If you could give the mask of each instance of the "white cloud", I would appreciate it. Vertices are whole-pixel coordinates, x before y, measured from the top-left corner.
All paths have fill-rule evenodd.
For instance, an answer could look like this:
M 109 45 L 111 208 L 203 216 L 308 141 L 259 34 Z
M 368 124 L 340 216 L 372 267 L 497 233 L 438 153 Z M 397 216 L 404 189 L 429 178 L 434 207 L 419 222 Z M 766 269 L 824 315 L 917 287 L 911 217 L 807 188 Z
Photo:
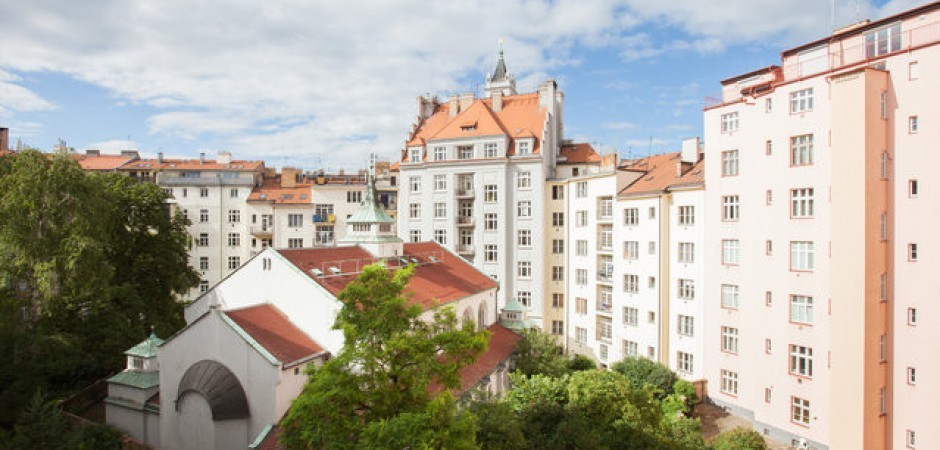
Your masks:
M 0 70 L 0 112 L 6 112 L 8 113 L 16 111 L 24 112 L 52 110 L 56 107 L 54 104 L 42 98 L 30 90 L 16 83 L 22 82 L 21 78 L 1 69 Z
M 603 128 L 613 130 L 621 130 L 632 129 L 636 127 L 636 124 L 626 121 L 619 121 L 615 122 L 609 122 L 602 124 Z
M 124 140 L 117 139 L 113 140 L 110 140 L 92 143 L 85 146 L 90 149 L 97 149 L 102 151 L 102 153 L 115 154 L 123 150 L 135 149 L 139 149 L 138 143 L 132 140 Z

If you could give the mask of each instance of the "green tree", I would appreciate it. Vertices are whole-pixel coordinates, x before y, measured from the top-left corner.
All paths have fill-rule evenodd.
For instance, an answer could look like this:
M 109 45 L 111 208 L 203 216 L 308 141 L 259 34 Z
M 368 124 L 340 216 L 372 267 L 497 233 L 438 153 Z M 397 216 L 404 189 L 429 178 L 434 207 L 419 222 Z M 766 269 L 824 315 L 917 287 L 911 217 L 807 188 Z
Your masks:
M 738 427 L 721 433 L 711 443 L 711 448 L 715 450 L 765 450 L 768 448 L 766 442 L 760 434 L 755 430 Z
M 500 401 L 491 395 L 484 395 L 476 397 L 467 405 L 467 410 L 478 418 L 476 440 L 482 449 L 521 450 L 528 448 L 523 430 L 523 425 L 521 419 L 507 402 Z
M 459 324 L 451 307 L 434 309 L 432 321 L 422 319 L 423 308 L 410 302 L 405 290 L 414 268 L 407 268 L 391 273 L 381 265 L 366 266 L 361 275 L 337 296 L 343 305 L 333 327 L 342 331 L 345 339 L 342 351 L 322 366 L 311 370 L 303 392 L 294 402 L 284 422 L 284 433 L 281 442 L 291 448 L 366 448 L 401 432 L 414 433 L 411 437 L 400 436 L 391 446 L 398 444 L 426 448 L 461 448 L 474 445 L 475 419 L 468 413 L 458 412 L 450 394 L 445 392 L 435 398 L 428 387 L 455 388 L 459 386 L 461 369 L 471 364 L 486 348 L 489 336 L 486 330 L 476 331 L 472 323 Z
M 48 157 L 33 150 L 0 158 L 0 355 L 6 363 L 0 366 L 0 424 L 10 424 L 32 393 L 41 388 L 56 396 L 121 368 L 124 350 L 143 339 L 154 325 L 159 333 L 166 336 L 182 326 L 182 306 L 176 302 L 175 294 L 196 285 L 199 276 L 188 266 L 187 253 L 190 242 L 182 216 L 170 217 L 165 203 L 166 194 L 153 184 L 136 184 L 117 174 L 102 175 L 85 173 L 67 154 Z
M 121 446 L 121 433 L 108 425 L 89 423 L 77 425 L 73 430 L 54 401 L 47 400 L 41 392 L 36 392 L 23 410 L 12 432 L 8 435 L 0 434 L 0 449 L 14 449 L 35 448 L 91 450 L 119 450 Z
M 539 374 L 554 377 L 560 376 L 568 371 L 566 358 L 563 354 L 563 348 L 557 344 L 555 337 L 536 329 L 530 329 L 522 332 L 522 339 L 518 342 L 515 357 L 515 370 L 527 376 Z
M 612 365 L 612 370 L 620 373 L 626 376 L 629 380 L 634 389 L 640 389 L 645 385 L 650 385 L 654 387 L 658 390 L 657 395 L 658 400 L 664 398 L 673 392 L 673 386 L 679 378 L 669 368 L 662 364 L 646 358 L 629 357 Z
M 597 367 L 596 363 L 590 357 L 583 355 L 578 354 L 574 356 L 566 362 L 567 370 L 570 372 L 574 372 L 590 370 L 596 369 Z

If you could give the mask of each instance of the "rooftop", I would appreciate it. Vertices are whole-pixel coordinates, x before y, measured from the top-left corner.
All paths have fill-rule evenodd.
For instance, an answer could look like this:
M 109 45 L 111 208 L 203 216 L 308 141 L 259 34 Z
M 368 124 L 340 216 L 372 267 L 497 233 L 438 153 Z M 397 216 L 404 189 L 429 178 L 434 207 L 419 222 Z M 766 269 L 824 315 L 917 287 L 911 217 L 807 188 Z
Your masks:
M 572 144 L 565 144 L 561 146 L 561 157 L 565 158 L 564 161 L 559 161 L 559 163 L 578 164 L 588 163 L 592 164 L 601 162 L 601 157 L 593 148 L 590 143 L 574 143 Z
M 288 363 L 300 360 L 323 351 L 321 347 L 292 323 L 283 312 L 273 305 L 264 304 L 236 310 L 230 310 L 223 313 L 240 327 L 260 345 L 282 363 Z
M 621 165 L 620 170 L 640 172 L 641 176 L 621 190 L 617 195 L 621 196 L 638 195 L 661 192 L 677 186 L 704 182 L 704 159 L 699 159 L 695 164 L 681 163 L 681 152 L 675 152 L 651 156 Z M 677 171 L 677 166 L 680 162 L 683 166 L 681 176 Z
M 306 180 L 302 183 L 298 183 L 293 187 L 288 188 L 282 187 L 279 179 L 275 178 L 264 179 L 262 186 L 254 188 L 246 201 L 253 202 L 268 202 L 276 204 L 307 204 L 311 203 L 311 191 L 313 184 Z
M 165 340 L 158 338 L 152 331 L 148 338 L 129 349 L 125 351 L 125 355 L 147 358 L 155 357 L 157 353 L 156 348 L 164 342 Z
M 487 328 L 491 335 L 487 350 L 477 358 L 475 362 L 461 371 L 461 385 L 459 389 L 459 393 L 465 392 L 481 382 L 484 378 L 495 370 L 515 352 L 517 344 L 523 337 L 497 323 Z M 428 389 L 433 392 L 441 391 L 441 386 L 432 382 Z

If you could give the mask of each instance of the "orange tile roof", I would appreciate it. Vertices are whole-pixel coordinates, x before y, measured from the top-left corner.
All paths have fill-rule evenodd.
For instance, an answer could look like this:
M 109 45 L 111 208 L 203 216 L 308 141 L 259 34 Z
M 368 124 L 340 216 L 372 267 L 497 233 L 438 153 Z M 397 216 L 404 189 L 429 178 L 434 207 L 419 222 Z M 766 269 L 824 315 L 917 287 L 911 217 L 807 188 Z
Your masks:
M 98 155 L 76 154 L 71 154 L 72 158 L 76 160 L 83 170 L 98 171 L 112 171 L 116 170 L 127 163 L 136 160 L 136 157 L 119 155 Z
M 487 328 L 491 335 L 487 350 L 477 358 L 475 362 L 461 371 L 461 387 L 456 391 L 458 395 L 470 389 L 495 370 L 498 366 L 509 358 L 515 352 L 517 344 L 523 337 L 497 323 L 495 323 Z M 434 380 L 427 389 L 431 392 L 440 392 L 443 387 Z
M 295 187 L 291 188 L 282 188 L 279 179 L 265 179 L 261 187 L 255 187 L 252 191 L 247 200 L 250 202 L 267 202 L 277 204 L 311 204 L 311 192 L 312 184 L 307 181 L 301 183 L 297 183 Z
M 565 161 L 560 161 L 560 163 L 569 163 L 573 164 L 590 163 L 601 163 L 601 157 L 593 148 L 590 143 L 576 143 L 576 144 L 561 145 L 561 156 L 565 158 Z
M 264 304 L 236 310 L 224 311 L 225 314 L 271 354 L 283 363 L 289 363 L 322 352 L 323 348 L 292 324 L 287 316 L 276 307 L 268 304 Z
M 497 287 L 497 283 L 463 260 L 433 242 L 404 244 L 404 253 L 406 258 L 415 257 L 420 261 L 407 288 L 407 292 L 412 296 L 411 301 L 427 309 L 450 302 Z M 297 249 L 277 249 L 280 254 L 315 281 L 335 296 L 355 279 L 362 267 L 377 261 L 370 253 L 358 246 Z M 342 271 L 345 275 L 318 277 L 312 273 L 310 269 L 318 269 L 330 276 L 329 267 L 336 267 Z M 385 264 L 393 269 L 401 266 L 397 260 L 390 260 Z M 428 262 L 431 255 L 439 262 Z
M 121 170 L 196 170 L 219 171 L 259 171 L 264 169 L 264 161 L 233 160 L 228 164 L 221 164 L 214 160 L 206 160 L 202 162 L 198 159 L 165 159 L 161 162 L 155 159 L 141 159 L 127 164 L 121 167 Z
M 632 183 L 621 190 L 619 196 L 661 192 L 673 186 L 705 180 L 702 172 L 704 160 L 700 160 L 690 168 L 684 167 L 685 172 L 681 176 L 677 176 L 677 165 L 681 160 L 681 152 L 675 152 L 651 156 L 620 166 L 620 170 L 643 172 L 643 174 Z
M 407 143 L 406 146 L 424 146 L 429 141 L 493 135 L 505 135 L 513 139 L 524 138 L 536 138 L 533 153 L 538 153 L 547 112 L 545 108 L 540 107 L 538 93 L 530 93 L 503 97 L 501 111 L 492 110 L 492 98 L 475 99 L 469 107 L 454 116 L 450 116 L 450 106 L 446 103 L 439 105 L 432 115 L 420 123 Z M 467 131 L 461 127 L 476 125 L 473 130 Z M 514 155 L 514 140 L 509 151 L 509 155 Z
M 392 171 L 400 171 L 400 161 L 396 161 L 390 165 L 389 170 Z

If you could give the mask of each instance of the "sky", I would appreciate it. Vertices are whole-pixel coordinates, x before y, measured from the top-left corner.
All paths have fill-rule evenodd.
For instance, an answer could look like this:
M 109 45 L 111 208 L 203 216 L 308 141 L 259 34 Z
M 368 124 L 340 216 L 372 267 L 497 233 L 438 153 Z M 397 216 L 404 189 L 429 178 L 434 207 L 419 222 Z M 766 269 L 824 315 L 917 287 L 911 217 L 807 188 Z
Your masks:
M 556 80 L 565 95 L 564 136 L 627 157 L 678 150 L 681 139 L 702 135 L 702 103 L 720 92 L 720 80 L 779 62 L 781 50 L 828 35 L 832 29 L 866 18 L 877 19 L 925 3 L 921 0 L 420 0 L 346 2 L 331 0 L 200 1 L 180 0 L 90 0 L 86 1 L 6 0 L 0 3 L 0 127 L 10 127 L 11 141 L 48 151 L 61 139 L 79 151 L 92 148 L 110 152 L 136 148 L 144 155 L 191 157 L 227 150 L 237 159 L 263 159 L 269 166 L 335 170 L 365 167 L 371 152 L 384 159 L 397 159 L 416 116 L 416 97 L 430 93 L 444 99 L 455 93 L 481 92 L 486 75 L 495 67 L 500 39 L 519 92 L 531 92 L 548 77 Z

